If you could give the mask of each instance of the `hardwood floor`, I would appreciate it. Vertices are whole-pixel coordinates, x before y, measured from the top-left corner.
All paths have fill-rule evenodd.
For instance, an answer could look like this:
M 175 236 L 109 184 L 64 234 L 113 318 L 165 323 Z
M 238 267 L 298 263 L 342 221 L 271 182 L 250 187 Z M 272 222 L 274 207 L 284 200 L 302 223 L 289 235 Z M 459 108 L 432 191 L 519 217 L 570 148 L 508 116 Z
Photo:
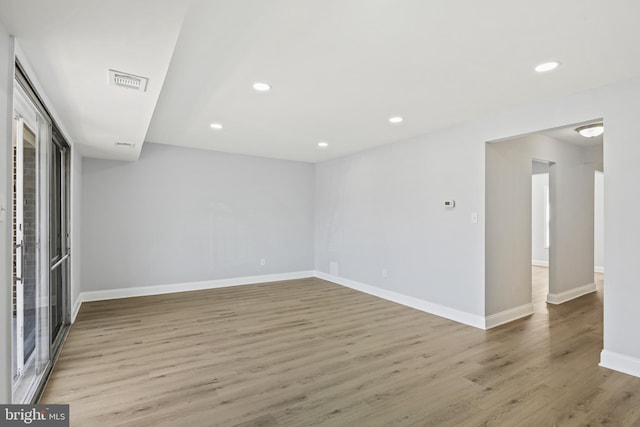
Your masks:
M 316 279 L 311 279 L 83 304 L 43 396 L 41 403 L 70 403 L 72 426 L 521 426 L 640 425 L 640 379 L 598 367 L 599 355 L 602 345 L 602 275 L 596 275 L 599 292 L 559 306 L 545 305 L 546 269 L 535 268 L 534 315 L 485 332 Z

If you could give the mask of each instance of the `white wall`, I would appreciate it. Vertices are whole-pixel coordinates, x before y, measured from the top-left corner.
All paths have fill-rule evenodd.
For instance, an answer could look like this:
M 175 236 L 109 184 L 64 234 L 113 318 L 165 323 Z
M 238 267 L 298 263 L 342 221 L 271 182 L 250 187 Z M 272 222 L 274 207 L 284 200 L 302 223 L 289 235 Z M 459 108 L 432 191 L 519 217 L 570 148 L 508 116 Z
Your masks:
M 82 161 L 82 291 L 92 291 L 189 282 L 313 270 L 313 205 L 314 168 L 312 164 L 269 159 L 146 143 L 139 161 L 134 163 L 88 159 Z M 266 259 L 266 266 L 260 266 L 261 257 Z
M 549 174 L 546 173 L 532 175 L 532 222 L 531 226 L 532 232 L 532 265 L 548 266 L 549 256 L 549 251 L 545 244 L 546 230 L 546 189 L 549 183 Z
M 0 272 L 0 280 L 3 284 L 0 289 L 0 403 L 5 404 L 11 402 L 11 346 L 11 327 L 12 309 L 11 288 L 12 279 L 11 264 L 11 195 L 11 174 L 12 166 L 11 162 L 12 120 L 13 54 L 12 43 L 5 28 L 0 23 L 0 162 L 2 173 L 0 173 L 0 196 L 6 208 L 6 220 L 0 223 Z

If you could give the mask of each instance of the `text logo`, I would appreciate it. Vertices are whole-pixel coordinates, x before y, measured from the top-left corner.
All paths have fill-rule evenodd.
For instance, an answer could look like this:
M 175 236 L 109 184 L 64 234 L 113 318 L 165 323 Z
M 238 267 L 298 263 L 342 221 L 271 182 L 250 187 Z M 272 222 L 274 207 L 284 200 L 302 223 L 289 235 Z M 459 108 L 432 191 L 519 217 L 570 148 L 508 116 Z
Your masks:
M 21 426 L 61 427 L 69 427 L 69 405 L 0 405 L 0 427 Z

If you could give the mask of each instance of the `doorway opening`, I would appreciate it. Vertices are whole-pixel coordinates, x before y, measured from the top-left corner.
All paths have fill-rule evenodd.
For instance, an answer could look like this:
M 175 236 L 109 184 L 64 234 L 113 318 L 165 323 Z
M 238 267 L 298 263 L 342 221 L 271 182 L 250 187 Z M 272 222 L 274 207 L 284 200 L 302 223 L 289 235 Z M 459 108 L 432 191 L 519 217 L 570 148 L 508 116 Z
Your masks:
M 560 304 L 597 290 L 594 275 L 594 227 L 595 171 L 602 171 L 603 159 L 602 155 L 603 137 L 585 138 L 575 130 L 592 121 L 486 143 L 486 180 L 485 251 L 486 315 L 492 319 L 499 319 L 499 323 L 487 326 L 492 327 L 540 311 L 547 312 L 548 304 Z M 534 206 L 537 200 L 541 206 Z
M 551 229 L 550 224 L 551 218 L 550 185 L 549 175 L 552 162 L 536 159 L 532 160 L 531 190 L 531 235 L 531 251 L 532 255 L 531 259 L 532 269 L 531 275 L 532 291 L 532 300 L 534 311 L 545 310 L 546 297 L 549 292 L 549 252 L 551 237 Z

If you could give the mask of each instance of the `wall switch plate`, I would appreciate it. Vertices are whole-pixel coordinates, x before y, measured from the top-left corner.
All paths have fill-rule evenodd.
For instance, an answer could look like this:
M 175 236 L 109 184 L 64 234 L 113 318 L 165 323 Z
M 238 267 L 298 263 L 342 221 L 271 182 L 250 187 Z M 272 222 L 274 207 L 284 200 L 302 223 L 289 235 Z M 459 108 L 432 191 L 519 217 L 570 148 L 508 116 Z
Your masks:
M 266 260 L 265 258 L 261 258 L 260 260 L 260 264 L 261 266 L 265 266 L 266 264 Z

